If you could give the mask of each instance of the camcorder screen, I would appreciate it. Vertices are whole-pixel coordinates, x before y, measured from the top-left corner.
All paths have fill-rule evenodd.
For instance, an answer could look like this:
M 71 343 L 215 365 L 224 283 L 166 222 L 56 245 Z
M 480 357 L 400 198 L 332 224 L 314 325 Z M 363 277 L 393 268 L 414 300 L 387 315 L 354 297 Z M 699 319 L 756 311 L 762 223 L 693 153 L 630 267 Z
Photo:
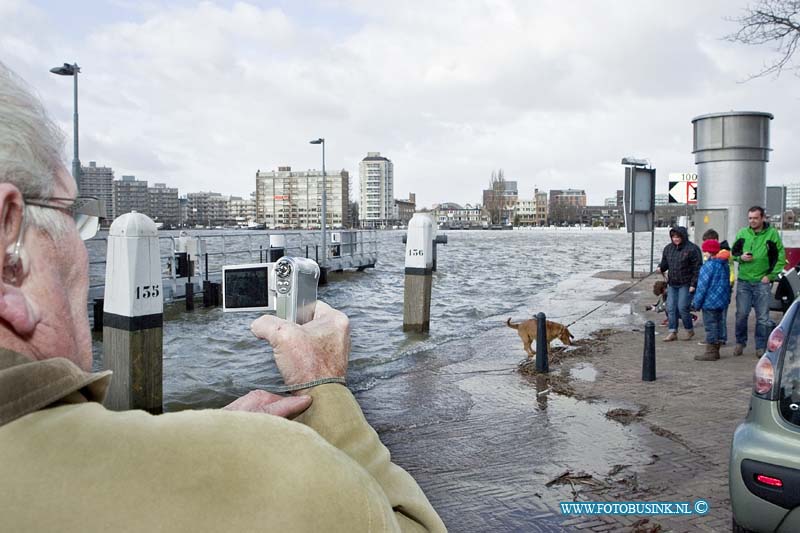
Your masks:
M 225 270 L 225 306 L 232 309 L 243 308 L 268 308 L 268 268 L 263 266 L 248 268 Z

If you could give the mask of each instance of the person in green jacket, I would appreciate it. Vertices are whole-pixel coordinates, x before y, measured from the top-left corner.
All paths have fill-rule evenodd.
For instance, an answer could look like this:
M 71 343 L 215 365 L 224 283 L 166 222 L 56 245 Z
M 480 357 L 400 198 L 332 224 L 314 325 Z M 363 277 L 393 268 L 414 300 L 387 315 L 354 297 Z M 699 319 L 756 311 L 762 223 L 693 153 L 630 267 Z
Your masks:
M 766 348 L 770 322 L 769 313 L 771 295 L 771 284 L 783 270 L 786 262 L 785 251 L 777 230 L 766 221 L 764 210 L 761 206 L 753 206 L 748 211 L 748 226 L 738 231 L 731 252 L 734 259 L 739 263 L 736 290 L 736 313 L 735 328 L 736 344 L 733 355 L 742 355 L 747 342 L 748 333 L 747 329 L 750 310 L 754 308 L 756 317 L 755 340 L 756 355 L 760 356 Z
M 110 371 L 92 373 L 91 340 L 87 314 L 88 254 L 82 240 L 96 233 L 97 223 L 76 199 L 77 187 L 61 160 L 62 136 L 21 80 L 0 62 L 0 250 L 4 250 L 0 302 L 0 531 L 101 531 L 299 531 L 304 532 L 445 531 L 445 526 L 413 478 L 394 463 L 344 383 L 350 347 L 349 322 L 345 315 L 318 301 L 314 319 L 301 326 L 270 316 L 260 317 L 250 329 L 273 345 L 275 360 L 285 382 L 303 390 L 287 397 L 254 390 L 223 409 L 192 410 L 155 416 L 143 411 L 112 412 L 101 405 L 111 378 Z

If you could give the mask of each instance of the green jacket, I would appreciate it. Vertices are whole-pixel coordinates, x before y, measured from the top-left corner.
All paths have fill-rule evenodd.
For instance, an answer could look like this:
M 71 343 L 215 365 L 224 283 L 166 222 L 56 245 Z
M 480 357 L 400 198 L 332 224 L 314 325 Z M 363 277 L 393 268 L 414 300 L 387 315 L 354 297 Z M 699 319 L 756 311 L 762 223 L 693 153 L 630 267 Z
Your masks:
M 214 410 L 188 411 L 154 416 L 142 411 L 111 412 L 101 405 L 111 373 L 88 374 L 64 358 L 36 361 L 0 348 L 0 522 L 2 531 L 143 531 L 154 532 L 341 531 L 445 531 L 445 527 L 412 476 L 390 461 L 390 456 L 347 388 L 333 383 L 309 389 L 313 405 L 295 421 L 264 414 Z
M 766 222 L 761 232 L 756 233 L 748 226 L 740 230 L 736 235 L 731 252 L 735 260 L 739 262 L 738 273 L 738 279 L 747 282 L 759 282 L 765 275 L 773 282 L 783 270 L 786 263 L 785 251 L 779 235 L 776 229 Z M 748 262 L 741 261 L 740 256 L 747 252 L 753 253 L 753 260 Z

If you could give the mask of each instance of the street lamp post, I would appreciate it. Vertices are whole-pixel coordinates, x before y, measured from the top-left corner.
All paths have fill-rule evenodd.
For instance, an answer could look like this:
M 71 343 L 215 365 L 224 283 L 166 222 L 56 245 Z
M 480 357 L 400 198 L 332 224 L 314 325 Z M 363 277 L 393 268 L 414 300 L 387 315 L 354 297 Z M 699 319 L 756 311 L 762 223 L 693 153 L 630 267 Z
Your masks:
M 326 227 L 327 223 L 326 212 L 326 183 L 325 160 L 325 138 L 318 138 L 318 139 L 310 141 L 310 144 L 318 144 L 322 146 L 322 172 L 323 176 L 322 185 L 322 199 L 321 228 L 323 248 L 322 261 L 320 266 L 325 266 L 327 263 L 327 252 L 328 254 Z
M 72 64 L 64 63 L 63 66 L 51 68 L 50 72 L 58 75 L 69 76 L 73 76 L 74 80 L 74 132 L 73 136 L 74 140 L 74 151 L 73 168 L 72 173 L 77 186 L 80 190 L 80 182 L 81 170 L 79 156 L 78 123 L 78 75 L 80 68 L 76 63 Z

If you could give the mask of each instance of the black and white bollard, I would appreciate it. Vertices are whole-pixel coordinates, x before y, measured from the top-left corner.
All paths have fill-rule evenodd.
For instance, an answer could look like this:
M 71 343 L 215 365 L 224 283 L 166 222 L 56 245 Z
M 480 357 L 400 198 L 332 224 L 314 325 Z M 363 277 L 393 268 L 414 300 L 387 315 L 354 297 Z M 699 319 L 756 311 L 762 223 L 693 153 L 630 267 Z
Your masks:
M 656 368 L 655 345 L 655 324 L 651 321 L 645 322 L 643 359 L 642 374 L 642 381 L 656 381 Z
M 103 367 L 113 371 L 114 375 L 105 403 L 108 408 L 116 410 L 143 409 L 155 414 L 162 411 L 163 303 L 159 243 L 155 223 L 145 215 L 134 211 L 119 217 L 111 225 L 108 238 L 103 326 Z
M 432 259 L 433 221 L 430 216 L 420 213 L 416 213 L 409 222 L 406 241 L 405 264 L 405 276 L 403 322 L 403 331 L 428 332 L 430 325 L 430 308 L 432 281 Z
M 536 371 L 542 373 L 549 373 L 548 356 L 547 330 L 546 327 L 546 318 L 545 313 L 541 312 L 536 315 L 537 323 L 536 358 Z

